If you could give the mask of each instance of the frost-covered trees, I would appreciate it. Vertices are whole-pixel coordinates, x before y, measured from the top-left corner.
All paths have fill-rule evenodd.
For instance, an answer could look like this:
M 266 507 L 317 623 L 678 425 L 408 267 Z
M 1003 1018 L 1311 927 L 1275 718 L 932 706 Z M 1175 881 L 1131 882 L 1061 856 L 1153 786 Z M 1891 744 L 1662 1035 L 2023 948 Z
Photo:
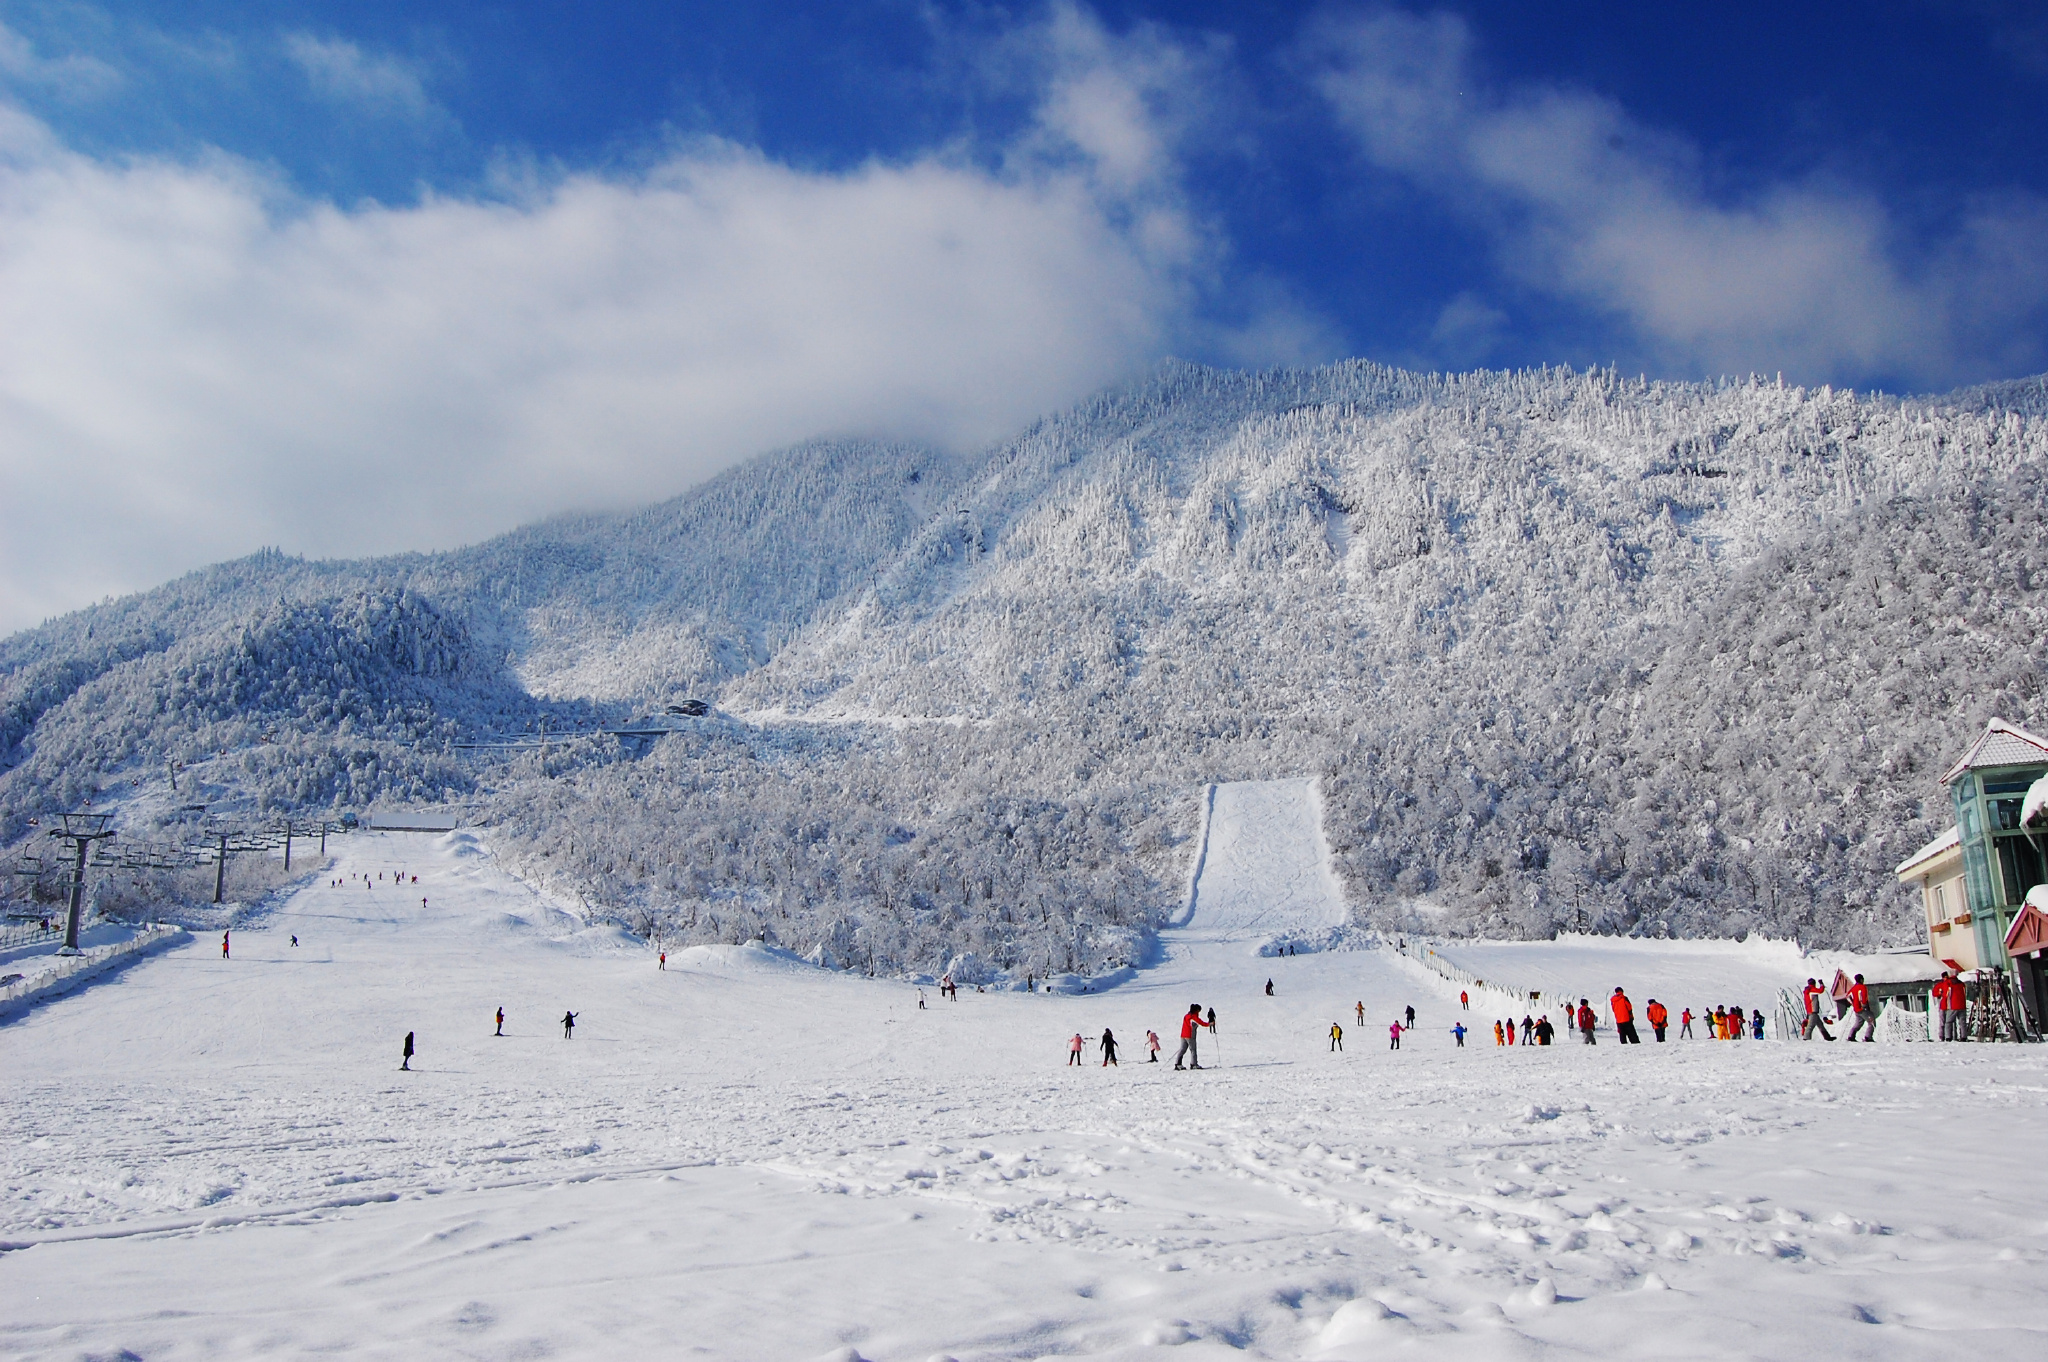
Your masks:
M 1338 867 L 1364 915 L 1449 930 L 1541 935 L 1566 922 L 1613 930 L 1722 933 L 1757 928 L 1858 945 L 1901 933 L 1916 917 L 1887 869 L 1943 823 L 1935 772 L 1993 714 L 2041 725 L 2044 386 L 2037 380 L 1914 401 L 1746 381 L 1672 386 L 1571 369 L 1437 376 L 1355 364 L 1250 375 L 1179 366 L 1044 421 L 971 461 L 894 446 L 821 443 L 760 460 L 676 501 L 628 516 L 559 519 L 460 553 L 345 565 L 258 556 L 0 642 L 0 828 L 177 760 L 202 764 L 210 796 L 258 809 L 337 808 L 383 799 L 471 799 L 509 859 L 594 908 L 677 940 L 770 934 L 822 960 L 865 968 L 1095 969 L 1142 951 L 1150 928 L 1179 902 L 1203 782 L 1320 773 Z M 694 692 L 731 714 L 639 749 L 585 736 L 534 754 L 456 754 L 452 740 L 623 720 Z

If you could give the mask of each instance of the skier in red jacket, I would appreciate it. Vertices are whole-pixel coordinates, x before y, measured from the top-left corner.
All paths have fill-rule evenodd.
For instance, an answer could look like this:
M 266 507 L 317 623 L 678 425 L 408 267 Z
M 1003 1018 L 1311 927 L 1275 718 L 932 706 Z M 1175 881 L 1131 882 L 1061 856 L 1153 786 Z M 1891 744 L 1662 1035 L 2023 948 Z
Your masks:
M 1856 1019 L 1846 1039 L 1852 1042 L 1858 1039 L 1859 1032 L 1863 1032 L 1863 1039 L 1867 1042 L 1875 1042 L 1875 1016 L 1868 989 L 1861 974 L 1857 974 L 1849 991 L 1849 1000 Z
M 1186 1068 L 1201 1069 L 1198 1059 L 1198 1027 L 1209 1026 L 1213 1031 L 1213 1022 L 1204 1021 L 1200 1003 L 1192 1003 L 1184 1016 L 1181 1029 L 1181 1045 L 1174 1067 L 1177 1071 Z
M 1587 998 L 1582 998 L 1575 1019 L 1581 1033 L 1583 1044 L 1592 1045 L 1596 1043 L 1594 1034 L 1597 1018 Z
M 1646 1009 L 1646 1016 L 1652 1027 L 1657 1043 L 1665 1043 L 1669 1017 L 1668 1008 L 1653 998 L 1648 1001 Z

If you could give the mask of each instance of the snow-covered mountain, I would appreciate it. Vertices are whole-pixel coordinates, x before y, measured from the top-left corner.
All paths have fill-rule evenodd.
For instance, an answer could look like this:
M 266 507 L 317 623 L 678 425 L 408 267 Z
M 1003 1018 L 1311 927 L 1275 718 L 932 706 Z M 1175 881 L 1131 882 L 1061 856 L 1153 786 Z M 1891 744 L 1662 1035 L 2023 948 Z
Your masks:
M 1377 918 L 1543 935 L 1559 922 L 1707 934 L 1759 927 L 1866 945 L 1912 919 L 1885 869 L 1939 828 L 1932 773 L 1991 715 L 2042 722 L 2043 381 L 1909 400 L 1747 381 L 1678 386 L 1568 370 L 1428 376 L 1356 363 L 1253 375 L 1177 365 L 1036 425 L 970 460 L 897 446 L 825 442 L 766 457 L 650 511 L 552 521 L 458 553 L 334 565 L 261 555 L 0 642 L 0 816 L 11 839 L 29 814 L 159 766 L 267 739 L 264 756 L 211 772 L 220 799 L 274 807 L 465 795 L 483 802 L 526 872 L 631 918 L 706 937 L 772 932 L 801 949 L 876 966 L 971 957 L 1029 970 L 1092 969 L 1132 955 L 1181 892 L 1205 781 L 1318 776 L 1330 844 L 1356 906 Z M 691 694 L 725 711 L 642 750 L 591 739 L 498 761 L 454 756 L 454 737 L 635 717 Z M 198 675 L 263 676 L 183 701 Z M 327 755 L 370 740 L 376 762 Z

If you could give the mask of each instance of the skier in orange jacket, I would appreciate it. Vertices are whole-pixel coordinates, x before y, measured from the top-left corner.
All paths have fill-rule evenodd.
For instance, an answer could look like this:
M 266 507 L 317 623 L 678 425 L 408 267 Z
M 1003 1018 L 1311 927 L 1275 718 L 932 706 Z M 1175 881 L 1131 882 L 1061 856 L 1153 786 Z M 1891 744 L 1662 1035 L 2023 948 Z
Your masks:
M 1620 986 L 1616 986 L 1609 1000 L 1610 1008 L 1615 1021 L 1618 1041 L 1624 1044 L 1640 1044 L 1634 1021 L 1634 1008 Z

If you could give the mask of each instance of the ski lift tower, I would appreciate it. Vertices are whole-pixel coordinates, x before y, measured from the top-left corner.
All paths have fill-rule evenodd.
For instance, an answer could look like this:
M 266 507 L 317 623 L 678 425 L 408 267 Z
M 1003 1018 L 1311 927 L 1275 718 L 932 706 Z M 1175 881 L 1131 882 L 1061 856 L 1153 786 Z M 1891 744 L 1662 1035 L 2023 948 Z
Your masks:
M 64 943 L 57 953 L 66 956 L 79 954 L 78 938 L 88 855 L 95 842 L 114 838 L 116 834 L 106 826 L 113 815 L 104 813 L 64 813 L 59 815 L 64 826 L 51 830 L 49 835 L 67 842 L 74 851 L 76 859 L 70 882 L 69 906 Z

